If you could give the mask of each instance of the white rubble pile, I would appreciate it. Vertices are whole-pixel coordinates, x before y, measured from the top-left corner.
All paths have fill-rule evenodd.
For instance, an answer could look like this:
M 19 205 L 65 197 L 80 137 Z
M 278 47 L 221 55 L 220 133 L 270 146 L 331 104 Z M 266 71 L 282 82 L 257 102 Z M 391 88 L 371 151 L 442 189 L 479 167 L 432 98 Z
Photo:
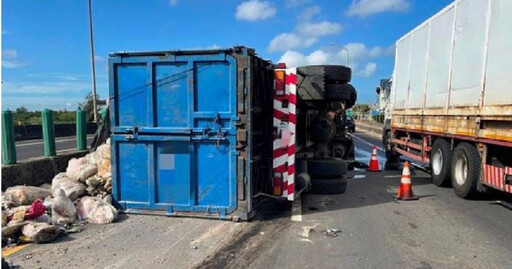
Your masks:
M 78 159 L 71 159 L 65 172 L 57 174 L 53 179 L 51 185 L 46 183 L 39 187 L 27 186 L 17 186 L 8 188 L 2 195 L 2 245 L 5 238 L 9 244 L 25 241 L 40 243 L 53 241 L 62 231 L 69 232 L 82 231 L 77 225 L 81 225 L 85 222 L 99 224 L 112 223 L 117 217 L 117 210 L 111 205 L 112 201 L 111 193 L 112 189 L 110 145 L 110 138 L 106 143 L 98 147 L 96 151 Z

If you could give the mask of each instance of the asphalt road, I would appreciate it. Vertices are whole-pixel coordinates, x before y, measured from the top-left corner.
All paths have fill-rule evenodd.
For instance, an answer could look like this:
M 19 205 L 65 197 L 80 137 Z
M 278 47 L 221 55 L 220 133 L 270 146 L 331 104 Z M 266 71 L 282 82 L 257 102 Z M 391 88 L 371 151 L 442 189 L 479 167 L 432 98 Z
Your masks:
M 16 142 L 16 152 L 18 160 L 25 160 L 31 158 L 44 156 L 44 147 L 42 139 L 35 139 L 33 140 L 25 140 Z M 56 148 L 57 154 L 67 153 L 76 150 L 76 136 L 69 136 L 65 137 L 60 137 L 56 138 Z M 94 135 L 87 135 L 87 144 L 89 145 L 92 141 Z
M 431 184 L 429 175 L 418 168 L 412 170 L 413 191 L 421 198 L 416 201 L 395 201 L 393 197 L 400 180 L 400 171 L 387 171 L 371 173 L 361 170 L 351 172 L 346 193 L 337 195 L 305 195 L 292 205 L 270 203 L 257 219 L 250 222 L 236 223 L 214 220 L 183 218 L 173 218 L 137 215 L 123 215 L 117 223 L 106 225 L 87 225 L 83 232 L 69 235 L 49 244 L 31 245 L 7 257 L 9 261 L 24 268 L 140 268 L 147 265 L 153 268 L 423 268 L 512 268 L 512 210 L 491 203 L 497 199 L 512 201 L 512 197 L 495 194 L 485 196 L 479 200 L 470 201 L 457 198 L 451 188 L 440 188 Z M 378 137 L 372 137 L 362 133 L 356 133 L 356 159 L 367 163 L 371 154 L 371 145 L 380 145 Z M 323 235 L 323 230 L 338 229 L 342 232 L 335 237 Z M 379 151 L 379 160 L 383 166 L 383 152 Z
M 372 173 L 356 170 L 349 180 L 346 194 L 335 195 L 305 195 L 300 204 L 302 221 L 290 221 L 278 236 L 269 238 L 270 243 L 260 251 L 255 259 L 245 263 L 237 258 L 229 262 L 227 268 L 247 267 L 254 268 L 448 268 L 512 268 L 512 210 L 491 203 L 497 199 L 512 201 L 512 197 L 494 194 L 489 195 L 479 200 L 468 201 L 456 197 L 451 188 L 438 188 L 430 182 L 430 175 L 416 168 L 412 173 L 413 192 L 421 199 L 414 201 L 397 201 L 393 199 L 400 181 L 400 171 L 388 171 Z M 379 138 L 357 133 L 356 157 L 363 162 L 368 162 L 371 151 L 371 144 L 380 145 Z M 342 232 L 336 237 L 325 236 L 322 232 L 328 229 L 338 229 Z M 234 257 L 244 257 L 245 248 L 250 252 L 255 252 L 248 246 L 240 248 L 240 253 L 234 253 Z M 381 168 L 384 161 L 383 152 L 378 151 Z M 279 227 L 269 227 L 269 231 Z

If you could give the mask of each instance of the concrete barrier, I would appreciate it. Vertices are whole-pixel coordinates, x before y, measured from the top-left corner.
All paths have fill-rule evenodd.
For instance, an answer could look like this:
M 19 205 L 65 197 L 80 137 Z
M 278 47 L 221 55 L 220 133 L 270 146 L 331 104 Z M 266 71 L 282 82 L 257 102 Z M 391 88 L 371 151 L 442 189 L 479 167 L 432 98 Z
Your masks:
M 51 183 L 51 181 L 55 175 L 66 170 L 69 160 L 73 158 L 79 158 L 85 156 L 89 151 L 80 151 L 71 153 L 59 155 L 54 157 L 41 157 L 30 159 L 11 165 L 2 165 L 2 192 L 9 187 L 18 185 L 37 186 L 46 183 Z
M 374 135 L 382 136 L 383 129 L 383 125 L 376 123 L 368 121 L 363 121 L 355 120 L 356 130 L 362 130 L 370 133 Z

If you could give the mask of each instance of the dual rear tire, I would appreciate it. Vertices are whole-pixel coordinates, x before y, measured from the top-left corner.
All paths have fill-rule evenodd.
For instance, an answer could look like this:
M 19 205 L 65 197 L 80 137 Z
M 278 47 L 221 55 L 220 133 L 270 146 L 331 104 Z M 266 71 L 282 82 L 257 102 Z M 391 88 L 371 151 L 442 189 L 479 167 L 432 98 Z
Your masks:
M 310 193 L 315 194 L 338 194 L 346 192 L 347 181 L 345 176 L 347 172 L 347 162 L 342 159 L 313 159 L 308 161 L 308 172 L 311 178 L 311 189 Z
M 452 152 L 449 142 L 439 137 L 433 144 L 431 156 L 431 174 L 433 183 L 438 186 L 446 186 L 451 183 L 455 193 L 459 197 L 467 199 L 475 197 L 478 191 L 477 190 L 481 169 L 481 160 L 480 155 L 476 147 L 466 142 L 460 142 Z

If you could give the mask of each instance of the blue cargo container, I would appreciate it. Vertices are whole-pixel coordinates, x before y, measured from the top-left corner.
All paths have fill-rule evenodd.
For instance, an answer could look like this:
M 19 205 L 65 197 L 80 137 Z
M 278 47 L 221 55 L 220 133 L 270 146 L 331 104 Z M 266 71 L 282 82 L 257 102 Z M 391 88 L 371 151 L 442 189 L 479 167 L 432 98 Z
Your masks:
M 111 54 L 109 61 L 112 150 L 113 199 L 117 205 L 127 212 L 154 213 L 162 212 L 168 215 L 194 215 L 224 218 L 247 219 L 251 217 L 258 202 L 255 197 L 259 193 L 272 193 L 271 171 L 272 163 L 272 102 L 273 74 L 270 62 L 258 58 L 253 50 L 243 47 L 236 47 L 231 49 L 200 51 L 126 52 Z

